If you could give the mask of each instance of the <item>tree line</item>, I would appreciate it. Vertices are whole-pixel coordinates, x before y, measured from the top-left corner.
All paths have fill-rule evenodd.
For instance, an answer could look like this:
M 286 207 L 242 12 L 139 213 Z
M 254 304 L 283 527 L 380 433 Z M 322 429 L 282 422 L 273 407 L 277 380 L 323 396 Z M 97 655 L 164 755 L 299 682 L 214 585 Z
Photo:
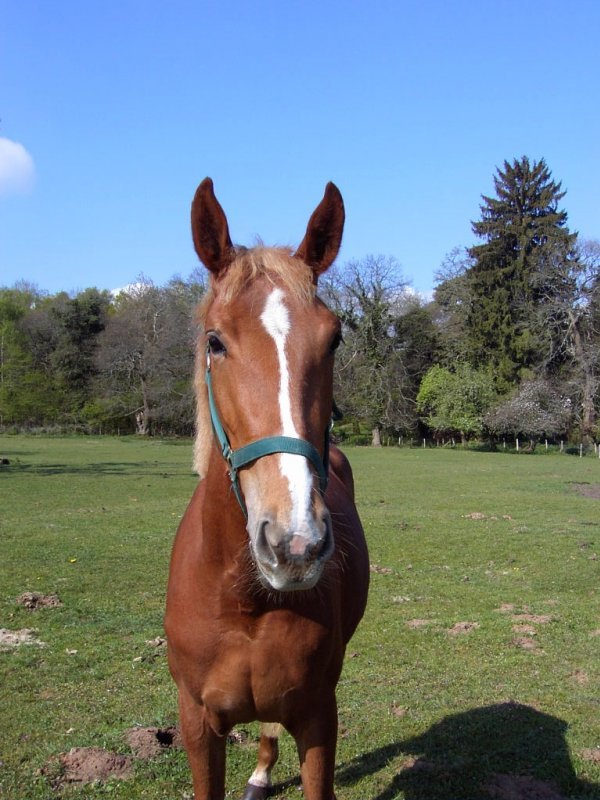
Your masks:
M 453 249 L 439 268 L 433 298 L 425 300 L 411 290 L 395 257 L 370 256 L 338 266 L 325 276 L 319 292 L 342 320 L 343 337 L 335 367 L 336 400 L 347 416 L 337 435 L 370 444 L 428 436 L 442 442 L 519 437 L 530 442 L 558 438 L 587 443 L 600 439 L 600 241 L 583 241 L 568 226 L 567 212 L 560 207 L 565 194 L 543 159 L 537 162 L 523 156 L 496 169 L 493 196 L 482 195 L 481 218 L 471 223 L 478 244 Z M 193 310 L 206 288 L 200 270 L 186 279 L 177 277 L 160 287 L 143 278 L 117 295 L 91 288 L 74 295 L 50 295 L 24 283 L 0 290 L 0 425 L 4 431 L 41 428 L 165 435 L 192 435 L 194 418 L 192 377 L 196 331 Z

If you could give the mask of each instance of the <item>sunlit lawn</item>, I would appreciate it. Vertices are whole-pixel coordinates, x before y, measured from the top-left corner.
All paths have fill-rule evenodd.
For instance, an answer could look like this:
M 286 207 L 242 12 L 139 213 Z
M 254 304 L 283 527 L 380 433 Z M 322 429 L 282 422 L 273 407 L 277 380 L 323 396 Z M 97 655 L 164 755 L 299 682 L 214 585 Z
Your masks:
M 600 797 L 600 680 L 600 564 L 600 501 L 577 493 L 577 484 L 600 484 L 600 460 L 589 457 L 493 454 L 458 451 L 360 448 L 348 450 L 355 472 L 358 502 L 371 550 L 372 583 L 368 612 L 351 645 L 339 689 L 338 800 L 446 800 L 505 797 L 497 792 L 535 790 L 534 780 L 555 784 L 565 797 Z M 191 798 L 191 782 L 184 753 L 171 749 L 155 760 L 137 760 L 133 779 L 76 787 L 54 785 L 53 758 L 73 747 L 94 746 L 128 754 L 124 732 L 134 726 L 164 726 L 176 724 L 176 696 L 165 662 L 164 648 L 147 643 L 160 636 L 169 553 L 175 529 L 195 484 L 189 443 L 128 438 L 48 438 L 0 436 L 0 454 L 12 463 L 0 468 L 0 627 L 14 631 L 32 627 L 43 646 L 32 644 L 0 652 L 0 797 L 10 800 L 38 800 L 54 797 Z M 248 741 L 229 745 L 228 786 L 235 798 L 254 767 L 256 726 L 247 727 Z M 284 740 L 278 775 L 281 797 L 298 797 L 296 758 L 290 738 Z M 29 611 L 14 602 L 25 590 L 59 594 L 62 607 Z M 50 761 L 48 775 L 37 774 Z

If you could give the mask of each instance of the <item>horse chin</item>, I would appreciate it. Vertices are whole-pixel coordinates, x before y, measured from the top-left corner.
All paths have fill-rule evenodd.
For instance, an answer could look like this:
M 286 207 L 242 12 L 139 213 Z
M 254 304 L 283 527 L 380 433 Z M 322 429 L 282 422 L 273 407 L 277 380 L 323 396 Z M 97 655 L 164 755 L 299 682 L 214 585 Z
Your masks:
M 282 566 L 274 570 L 270 568 L 265 568 L 258 560 L 256 561 L 258 576 L 261 583 L 268 590 L 287 593 L 307 591 L 314 588 L 319 581 L 323 572 L 324 562 L 312 562 L 305 571 L 299 574 L 297 566 L 290 571 Z

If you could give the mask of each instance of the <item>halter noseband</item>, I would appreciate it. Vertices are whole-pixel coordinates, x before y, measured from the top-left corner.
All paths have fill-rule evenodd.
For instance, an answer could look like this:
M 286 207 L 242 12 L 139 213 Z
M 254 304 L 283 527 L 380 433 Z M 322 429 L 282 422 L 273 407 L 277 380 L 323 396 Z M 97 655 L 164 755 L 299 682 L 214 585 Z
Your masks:
M 308 441 L 300 438 L 284 436 L 276 436 L 266 437 L 252 442 L 235 450 L 231 448 L 227 435 L 221 423 L 216 405 L 212 386 L 210 352 L 208 345 L 206 351 L 206 362 L 205 381 L 207 388 L 210 413 L 213 430 L 218 441 L 222 455 L 229 468 L 228 473 L 232 483 L 233 490 L 244 515 L 248 519 L 246 504 L 242 495 L 237 473 L 240 468 L 262 457 L 276 453 L 286 453 L 303 456 L 309 460 L 316 469 L 319 479 L 319 486 L 321 494 L 325 493 L 328 483 L 329 425 L 325 431 L 324 448 L 324 456 L 322 460 L 317 449 Z

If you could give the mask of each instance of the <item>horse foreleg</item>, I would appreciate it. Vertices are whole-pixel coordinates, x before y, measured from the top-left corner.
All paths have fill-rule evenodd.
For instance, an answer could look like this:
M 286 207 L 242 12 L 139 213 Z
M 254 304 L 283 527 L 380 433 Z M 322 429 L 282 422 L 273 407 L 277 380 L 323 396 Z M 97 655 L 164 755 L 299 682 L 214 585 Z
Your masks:
M 246 786 L 242 800 L 264 800 L 269 796 L 272 785 L 271 772 L 278 758 L 278 739 L 282 729 L 280 725 L 271 723 L 262 723 L 258 752 L 257 765 Z
M 335 800 L 334 787 L 334 780 L 337 734 L 337 705 L 334 695 L 327 700 L 314 701 L 316 708 L 311 716 L 307 715 L 299 726 L 294 726 L 293 734 L 297 744 L 301 768 L 301 776 L 304 795 L 304 800 Z
M 183 741 L 192 772 L 194 791 L 194 800 L 223 800 L 225 793 L 225 772 L 226 736 L 220 736 L 209 725 L 205 708 L 183 690 L 179 690 L 179 704 L 181 731 Z

